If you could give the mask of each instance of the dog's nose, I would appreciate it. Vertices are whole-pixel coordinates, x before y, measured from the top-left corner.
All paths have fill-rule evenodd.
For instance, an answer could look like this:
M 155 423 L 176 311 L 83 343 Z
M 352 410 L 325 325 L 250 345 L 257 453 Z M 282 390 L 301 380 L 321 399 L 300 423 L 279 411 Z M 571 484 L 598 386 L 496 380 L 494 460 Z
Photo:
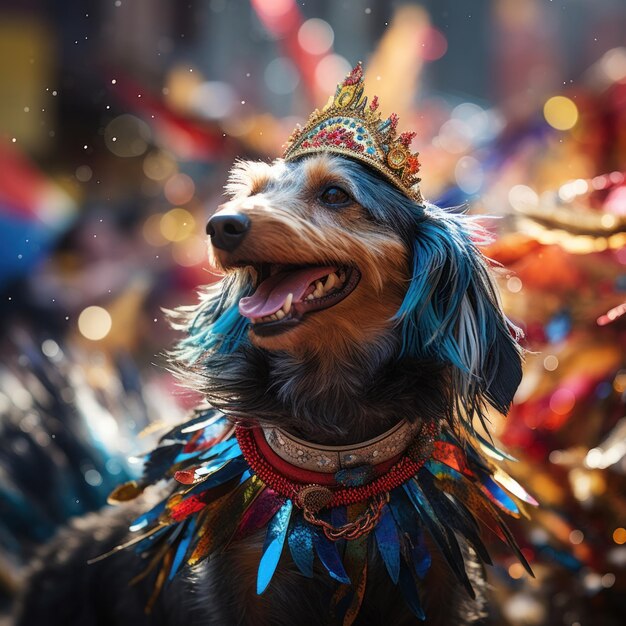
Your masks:
M 250 219 L 245 215 L 241 213 L 232 213 L 223 215 L 217 214 L 210 218 L 207 224 L 206 231 L 210 237 L 213 245 L 218 248 L 230 252 L 236 249 L 240 244 L 244 238 L 250 227 Z

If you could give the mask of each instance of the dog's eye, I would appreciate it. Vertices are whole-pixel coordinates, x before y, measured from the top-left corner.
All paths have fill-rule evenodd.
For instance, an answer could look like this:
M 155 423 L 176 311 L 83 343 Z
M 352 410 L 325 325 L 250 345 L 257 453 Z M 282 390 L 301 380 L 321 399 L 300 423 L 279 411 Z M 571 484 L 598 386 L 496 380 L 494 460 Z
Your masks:
M 348 193 L 339 187 L 335 186 L 329 186 L 320 194 L 320 199 L 325 205 L 336 207 L 345 205 L 351 201 L 351 198 Z

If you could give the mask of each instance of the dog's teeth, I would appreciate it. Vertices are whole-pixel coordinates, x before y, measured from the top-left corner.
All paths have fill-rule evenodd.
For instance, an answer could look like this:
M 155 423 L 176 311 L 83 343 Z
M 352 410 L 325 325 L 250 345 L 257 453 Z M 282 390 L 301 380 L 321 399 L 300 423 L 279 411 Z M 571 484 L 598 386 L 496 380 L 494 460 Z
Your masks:
M 336 283 L 337 279 L 335 273 L 330 273 L 332 274 L 329 274 L 325 283 L 324 286 L 325 291 L 328 291 L 333 288 L 333 287 Z
M 306 300 L 311 300 L 315 298 L 313 297 L 315 297 L 313 293 L 312 293 L 308 295 L 307 294 Z
M 283 305 L 282 310 L 282 311 L 285 315 L 288 314 L 291 308 L 293 298 L 293 294 L 289 293 Z
M 280 309 L 274 314 L 274 318 L 275 317 L 279 320 L 283 319 L 285 316 L 285 312 L 281 309 Z

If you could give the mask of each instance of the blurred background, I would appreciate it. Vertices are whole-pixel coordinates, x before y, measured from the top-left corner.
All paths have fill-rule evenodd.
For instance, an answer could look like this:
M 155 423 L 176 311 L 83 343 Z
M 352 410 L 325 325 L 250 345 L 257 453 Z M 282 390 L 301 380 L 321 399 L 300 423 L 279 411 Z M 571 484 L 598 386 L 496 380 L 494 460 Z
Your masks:
M 206 263 L 205 221 L 220 202 L 225 175 L 235 158 L 274 159 L 295 124 L 321 105 L 357 60 L 365 64 L 368 92 L 379 96 L 383 114 L 399 113 L 401 130 L 417 130 L 425 197 L 444 206 L 467 204 L 471 211 L 502 218 L 488 222 L 499 238 L 485 252 L 497 262 L 504 303 L 510 317 L 526 331 L 526 374 L 509 419 L 494 418 L 495 433 L 520 461 L 508 469 L 531 490 L 543 506 L 516 530 L 537 577 L 531 580 L 506 553 L 492 572 L 495 621 L 509 625 L 618 625 L 626 621 L 626 422 L 624 418 L 626 322 L 626 4 L 621 0 L 432 0 L 417 2 L 378 0 L 161 0 L 1 0 L 0 5 L 0 391 L 0 609 L 9 607 L 32 551 L 68 517 L 101 507 L 113 486 L 139 472 L 141 456 L 164 425 L 180 419 L 198 399 L 175 384 L 162 355 L 175 339 L 161 309 L 194 302 L 196 287 L 217 279 Z

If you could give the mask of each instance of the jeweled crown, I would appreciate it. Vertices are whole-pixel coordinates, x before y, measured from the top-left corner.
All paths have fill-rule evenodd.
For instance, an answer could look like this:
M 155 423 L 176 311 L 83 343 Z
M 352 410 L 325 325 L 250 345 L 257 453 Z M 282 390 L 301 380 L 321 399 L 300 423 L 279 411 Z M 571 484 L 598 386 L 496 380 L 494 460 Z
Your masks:
M 336 91 L 323 109 L 314 111 L 303 128 L 297 127 L 288 139 L 283 157 L 287 162 L 306 154 L 325 152 L 341 154 L 363 162 L 377 170 L 409 197 L 419 203 L 423 202 L 419 184 L 421 179 L 417 177 L 420 166 L 417 153 L 412 153 L 409 147 L 416 133 L 406 132 L 397 135 L 398 116 L 394 113 L 383 121 L 378 110 L 378 99 L 375 95 L 370 103 L 364 93 L 363 69 L 360 62 L 337 87 Z

